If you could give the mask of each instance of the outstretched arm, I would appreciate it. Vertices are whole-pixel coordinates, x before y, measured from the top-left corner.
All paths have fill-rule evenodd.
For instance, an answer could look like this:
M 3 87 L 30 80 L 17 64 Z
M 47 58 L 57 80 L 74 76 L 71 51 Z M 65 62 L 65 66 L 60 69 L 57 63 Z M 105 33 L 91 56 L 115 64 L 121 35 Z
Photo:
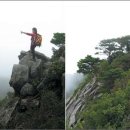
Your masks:
M 34 34 L 32 33 L 28 33 L 21 31 L 21 35 L 22 33 L 30 36 L 34 36 Z

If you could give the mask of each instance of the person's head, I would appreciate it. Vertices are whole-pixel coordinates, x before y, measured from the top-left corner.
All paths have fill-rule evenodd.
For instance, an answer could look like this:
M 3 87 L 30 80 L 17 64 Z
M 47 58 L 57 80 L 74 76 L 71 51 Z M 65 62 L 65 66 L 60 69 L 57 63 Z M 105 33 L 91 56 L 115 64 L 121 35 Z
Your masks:
M 37 34 L 37 28 L 33 27 L 32 30 L 33 33 Z

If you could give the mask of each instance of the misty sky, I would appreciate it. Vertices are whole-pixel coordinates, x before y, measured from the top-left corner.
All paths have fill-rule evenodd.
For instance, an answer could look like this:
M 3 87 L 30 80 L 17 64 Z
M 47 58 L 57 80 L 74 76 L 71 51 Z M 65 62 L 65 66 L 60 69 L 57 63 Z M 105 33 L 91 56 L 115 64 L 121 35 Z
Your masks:
M 89 54 L 93 55 L 94 57 L 95 50 L 95 46 L 97 46 L 100 41 L 104 39 L 120 37 L 121 36 L 130 35 L 130 1 L 84 1 L 78 2 L 80 1 L 76 1 L 74 2 L 69 2 L 65 3 L 66 7 L 65 8 L 65 15 L 66 15 L 65 19 L 67 39 L 66 42 L 66 73 L 72 73 L 76 72 L 77 66 L 76 66 L 78 61 L 82 58 L 83 58 Z
M 66 72 L 67 74 L 71 73 L 75 73 L 77 68 L 77 63 L 80 59 L 85 57 L 88 53 L 94 55 L 95 51 L 94 47 L 103 39 L 116 37 L 128 35 L 130 34 L 130 2 L 128 1 L 84 1 L 25 1 L 1 1 L 0 4 L 0 61 L 1 59 L 0 66 L 0 77 L 4 77 L 8 76 L 10 77 L 12 70 L 13 65 L 18 63 L 18 56 L 21 50 L 25 50 L 25 51 L 29 50 L 30 44 L 30 37 L 22 34 L 20 34 L 21 29 L 23 31 L 31 32 L 32 27 L 37 27 L 40 34 L 43 35 L 43 44 L 41 48 L 36 47 L 36 50 L 41 52 L 50 57 L 52 54 L 52 45 L 50 42 L 54 32 L 66 32 Z
M 1 1 L 0 4 L 0 61 L 0 77 L 10 77 L 12 70 L 13 64 L 17 64 L 19 60 L 18 59 L 18 54 L 19 56 L 21 50 L 23 50 L 28 51 L 30 47 L 30 37 L 20 33 L 21 30 L 27 32 L 32 32 L 32 27 L 37 27 L 38 31 L 43 37 L 43 44 L 41 48 L 37 47 L 36 50 L 41 52 L 48 56 L 49 57 L 51 57 L 52 53 L 52 46 L 55 46 L 50 43 L 50 41 L 53 37 L 53 33 L 58 32 L 65 32 L 64 29 L 63 5 L 62 2 L 46 2 L 48 1 L 42 2 L 38 2 L 34 1 L 30 2 L 21 1 L 15 2 L 17 1 Z

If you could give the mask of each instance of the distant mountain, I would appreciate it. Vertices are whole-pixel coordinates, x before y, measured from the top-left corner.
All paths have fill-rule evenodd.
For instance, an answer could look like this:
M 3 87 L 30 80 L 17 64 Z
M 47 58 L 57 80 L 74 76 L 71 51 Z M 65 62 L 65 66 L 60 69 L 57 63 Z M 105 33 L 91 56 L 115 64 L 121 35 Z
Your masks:
M 7 92 L 12 91 L 14 90 L 9 86 L 9 78 L 0 77 L 0 99 L 2 99 L 6 96 Z
M 74 91 L 79 85 L 82 81 L 84 77 L 83 74 L 75 73 L 73 74 L 66 74 L 66 98 L 70 97 Z

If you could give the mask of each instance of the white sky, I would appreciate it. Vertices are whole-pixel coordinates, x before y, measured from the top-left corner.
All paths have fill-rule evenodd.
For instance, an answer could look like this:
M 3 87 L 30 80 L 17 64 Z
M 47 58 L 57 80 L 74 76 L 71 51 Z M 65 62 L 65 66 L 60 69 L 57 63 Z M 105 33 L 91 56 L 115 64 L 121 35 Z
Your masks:
M 65 14 L 66 34 L 66 73 L 72 73 L 76 72 L 77 68 L 77 62 L 81 59 L 90 54 L 94 56 L 94 54 L 96 50 L 94 49 L 98 44 L 101 40 L 109 38 L 114 38 L 127 35 L 130 35 L 130 1 L 84 1 L 78 2 L 80 1 L 77 1 L 73 2 L 66 2 L 65 5 Z
M 43 44 L 41 48 L 37 47 L 36 50 L 41 52 L 50 57 L 52 54 L 52 46 L 53 46 L 50 42 L 53 36 L 53 33 L 58 32 L 65 32 L 64 29 L 63 5 L 62 2 L 46 2 L 48 1 L 42 2 L 38 2 L 34 1 L 30 2 L 21 1 L 15 2 L 17 1 L 1 1 L 0 4 L 0 77 L 10 77 L 12 70 L 13 64 L 17 64 L 19 60 L 17 56 L 19 55 L 21 50 L 23 50 L 28 51 L 30 47 L 30 37 L 20 33 L 21 30 L 27 32 L 32 32 L 32 27 L 37 27 L 38 31 L 43 37 Z
M 30 37 L 20 34 L 21 29 L 23 31 L 31 32 L 32 27 L 37 27 L 39 33 L 43 35 L 43 44 L 41 48 L 36 48 L 36 50 L 41 52 L 48 56 L 52 56 L 52 45 L 50 42 L 54 32 L 66 32 L 66 72 L 67 74 L 71 73 L 75 73 L 77 68 L 77 63 L 80 59 L 85 57 L 88 53 L 94 55 L 95 51 L 94 46 L 98 45 L 99 41 L 104 39 L 122 36 L 130 34 L 130 2 L 128 1 L 84 1 L 24 1 L 1 1 L 0 4 L 0 61 L 1 59 L 0 66 L 0 77 L 5 77 L 11 75 L 13 63 L 14 64 L 18 63 L 18 56 L 21 50 L 28 50 L 30 46 Z

